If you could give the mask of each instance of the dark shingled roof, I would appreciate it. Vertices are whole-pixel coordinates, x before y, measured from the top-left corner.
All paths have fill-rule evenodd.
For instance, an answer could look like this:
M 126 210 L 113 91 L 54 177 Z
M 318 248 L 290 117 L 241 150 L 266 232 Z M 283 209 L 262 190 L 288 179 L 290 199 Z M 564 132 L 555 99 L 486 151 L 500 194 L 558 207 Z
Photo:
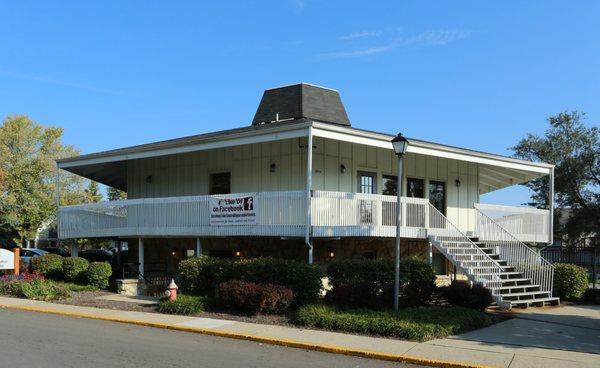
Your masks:
M 335 124 L 345 126 L 351 125 L 344 107 L 341 101 L 338 91 L 309 84 L 302 83 L 271 89 L 265 91 L 251 125 L 259 125 L 272 122 L 276 120 L 277 113 L 279 120 L 306 118 L 312 120 Z

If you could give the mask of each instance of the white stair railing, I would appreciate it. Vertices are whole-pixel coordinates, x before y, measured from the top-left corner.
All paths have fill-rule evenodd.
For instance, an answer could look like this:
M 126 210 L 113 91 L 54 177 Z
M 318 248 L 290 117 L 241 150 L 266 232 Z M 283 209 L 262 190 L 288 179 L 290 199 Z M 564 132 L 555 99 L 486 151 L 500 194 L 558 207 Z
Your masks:
M 501 302 L 501 297 L 498 289 L 502 286 L 503 279 L 500 276 L 502 269 L 500 265 L 479 247 L 440 212 L 433 205 L 429 204 L 430 222 L 430 226 L 435 228 L 435 235 L 430 235 L 429 239 L 436 248 L 441 252 L 472 281 L 482 284 L 489 289 L 499 305 Z
M 476 233 L 479 239 L 484 242 L 495 248 L 501 259 L 507 261 L 508 265 L 514 267 L 516 271 L 521 272 L 525 277 L 530 279 L 532 283 L 540 286 L 540 290 L 549 291 L 552 295 L 553 287 L 553 280 L 554 266 L 539 254 L 533 250 L 488 216 L 476 208 L 475 210 L 476 220 Z

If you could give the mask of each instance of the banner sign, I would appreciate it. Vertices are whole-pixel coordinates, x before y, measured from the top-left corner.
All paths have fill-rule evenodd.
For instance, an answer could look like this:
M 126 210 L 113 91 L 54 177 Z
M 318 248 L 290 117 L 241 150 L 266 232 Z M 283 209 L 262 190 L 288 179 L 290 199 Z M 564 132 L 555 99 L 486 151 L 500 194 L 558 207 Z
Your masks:
M 14 269 L 14 260 L 15 256 L 14 256 L 13 252 L 10 251 L 5 249 L 0 249 L 0 270 L 10 269 Z
M 209 211 L 210 225 L 254 225 L 257 223 L 256 202 L 255 203 L 256 195 L 254 194 L 241 194 L 237 195 L 227 195 L 211 196 L 209 200 Z

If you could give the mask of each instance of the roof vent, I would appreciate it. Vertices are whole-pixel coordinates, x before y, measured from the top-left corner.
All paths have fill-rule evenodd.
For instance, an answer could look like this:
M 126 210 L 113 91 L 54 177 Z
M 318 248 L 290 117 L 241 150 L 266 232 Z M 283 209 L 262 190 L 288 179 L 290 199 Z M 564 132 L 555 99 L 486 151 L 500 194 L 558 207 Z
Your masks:
M 348 117 L 338 92 L 334 90 L 309 84 L 303 83 L 265 90 L 265 91 L 251 125 L 260 125 L 304 118 L 317 121 L 346 126 L 351 126 Z

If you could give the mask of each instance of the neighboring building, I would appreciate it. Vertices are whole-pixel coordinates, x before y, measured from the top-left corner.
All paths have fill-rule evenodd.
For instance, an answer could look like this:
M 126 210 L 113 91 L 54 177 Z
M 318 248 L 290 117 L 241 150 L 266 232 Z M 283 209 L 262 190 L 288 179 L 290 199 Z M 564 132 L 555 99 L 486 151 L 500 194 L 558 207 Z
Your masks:
M 352 127 L 337 91 L 308 84 L 299 84 L 266 90 L 250 126 L 79 156 L 58 161 L 59 168 L 125 191 L 128 200 L 59 208 L 59 239 L 104 237 L 129 241 L 128 262 L 139 263 L 141 273 L 171 274 L 181 259 L 199 253 L 220 257 L 284 257 L 325 263 L 332 258 L 387 258 L 393 255 L 395 233 L 397 162 L 391 143 L 394 134 L 379 133 Z M 553 166 L 409 138 L 410 144 L 403 159 L 402 238 L 401 257 L 414 256 L 429 259 L 440 274 L 451 273 L 448 265 L 452 264 L 474 281 L 486 282 L 498 299 L 542 302 L 547 299 L 552 277 L 552 269 L 523 243 L 552 243 L 552 215 L 550 211 L 523 207 L 494 206 L 478 204 L 480 195 L 545 176 L 553 181 Z M 469 237 L 476 237 L 488 245 L 474 243 Z M 499 296 L 506 291 L 514 293 L 515 297 Z

